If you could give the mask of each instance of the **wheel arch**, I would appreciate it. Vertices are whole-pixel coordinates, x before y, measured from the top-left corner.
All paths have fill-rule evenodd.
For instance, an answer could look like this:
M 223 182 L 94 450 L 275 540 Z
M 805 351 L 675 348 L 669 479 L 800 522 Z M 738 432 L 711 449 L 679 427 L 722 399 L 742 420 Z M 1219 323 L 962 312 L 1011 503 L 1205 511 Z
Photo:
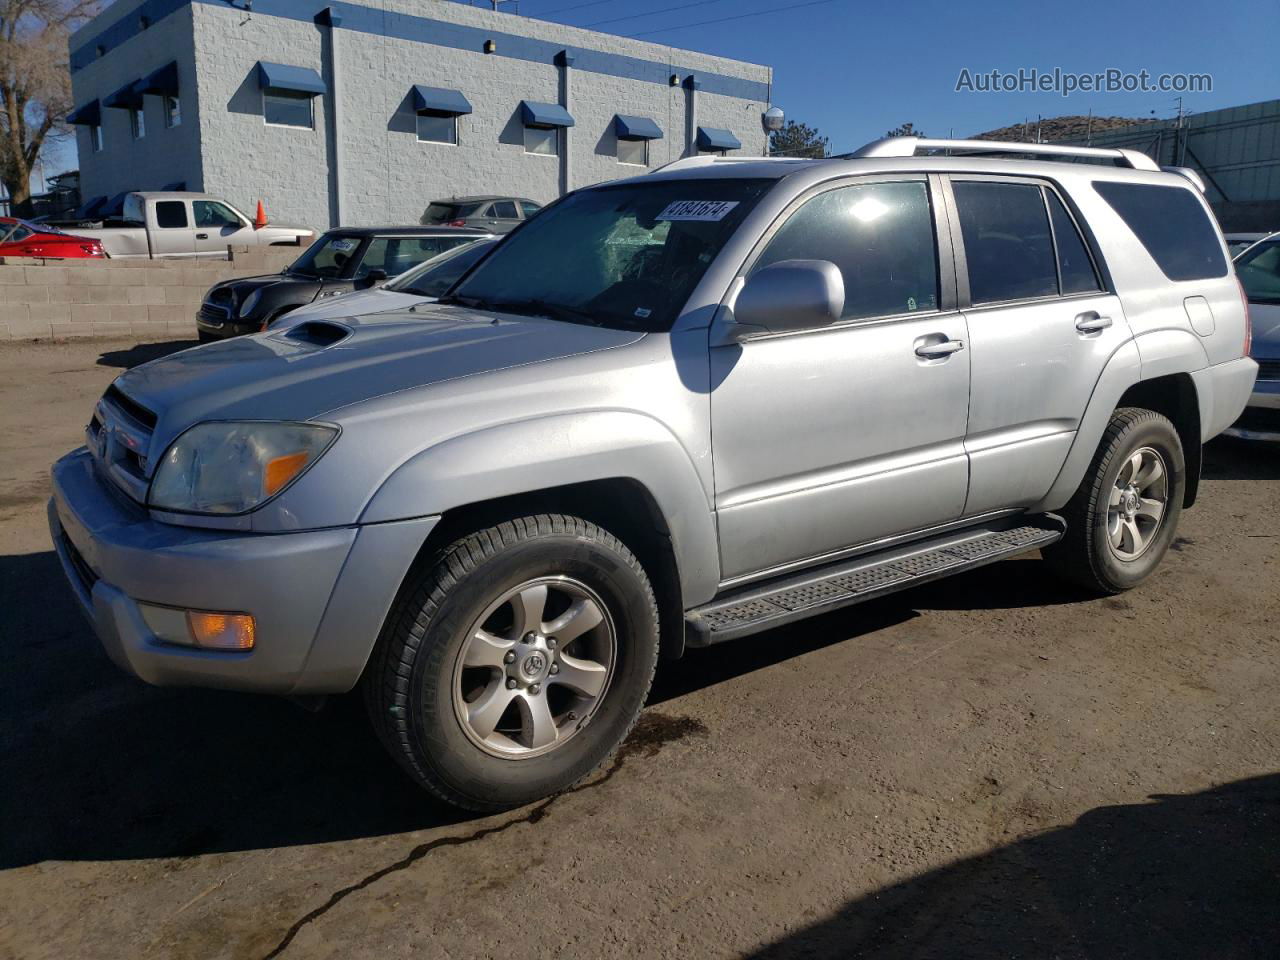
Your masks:
M 1138 382 L 1127 389 L 1118 402 L 1116 407 L 1139 407 L 1152 410 L 1165 416 L 1173 423 L 1183 448 L 1186 475 L 1183 508 L 1191 507 L 1196 501 L 1202 465 L 1201 418 L 1197 390 L 1193 379 L 1189 373 L 1173 373 Z

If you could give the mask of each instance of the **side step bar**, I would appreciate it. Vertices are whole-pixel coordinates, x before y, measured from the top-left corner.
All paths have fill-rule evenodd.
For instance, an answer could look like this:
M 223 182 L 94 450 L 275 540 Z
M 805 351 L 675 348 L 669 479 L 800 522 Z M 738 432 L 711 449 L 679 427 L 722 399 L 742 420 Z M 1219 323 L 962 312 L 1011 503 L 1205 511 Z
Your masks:
M 1066 527 L 1057 516 L 1014 517 L 1007 526 L 984 525 L 850 559 L 763 584 L 751 584 L 686 613 L 686 641 L 689 646 L 700 647 L 771 629 L 794 621 L 872 599 L 1047 546 L 1062 537 Z

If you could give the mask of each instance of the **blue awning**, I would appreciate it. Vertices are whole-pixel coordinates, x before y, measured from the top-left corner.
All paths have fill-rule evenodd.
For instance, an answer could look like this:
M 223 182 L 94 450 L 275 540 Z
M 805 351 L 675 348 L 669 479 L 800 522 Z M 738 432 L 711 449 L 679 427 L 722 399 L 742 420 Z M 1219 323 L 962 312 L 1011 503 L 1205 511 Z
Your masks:
M 142 106 L 142 95 L 135 90 L 137 80 L 118 89 L 103 101 L 104 106 L 109 108 L 126 109 L 135 109 Z
M 154 71 L 133 85 L 135 90 L 139 95 L 177 95 L 179 91 L 179 83 L 178 66 L 175 60 Z
M 314 95 L 326 93 L 326 87 L 318 72 L 309 68 L 277 64 L 259 60 L 257 65 L 260 87 L 265 90 L 281 90 Z
M 125 190 L 113 196 L 96 212 L 98 216 L 110 217 L 122 214 L 124 200 L 134 190 Z
M 101 124 L 101 113 L 100 102 L 95 99 L 75 110 L 67 118 L 67 123 L 74 125 L 80 125 L 97 126 Z
M 105 203 L 107 199 L 105 195 L 100 195 L 89 199 L 82 204 L 73 215 L 73 219 L 88 219 L 93 217 L 101 206 Z
M 702 150 L 732 150 L 741 149 L 742 144 L 731 131 L 723 129 L 706 127 L 698 127 L 696 140 L 698 148 Z
M 575 122 L 573 118 L 563 106 L 526 100 L 521 100 L 521 107 L 522 116 L 524 125 L 551 127 L 573 127 Z
M 472 106 L 460 91 L 453 89 L 414 85 L 412 91 L 415 112 L 432 111 L 456 115 L 472 114 Z
M 619 115 L 615 115 L 614 122 L 616 136 L 621 139 L 640 140 L 663 139 L 663 132 L 654 120 L 646 117 Z

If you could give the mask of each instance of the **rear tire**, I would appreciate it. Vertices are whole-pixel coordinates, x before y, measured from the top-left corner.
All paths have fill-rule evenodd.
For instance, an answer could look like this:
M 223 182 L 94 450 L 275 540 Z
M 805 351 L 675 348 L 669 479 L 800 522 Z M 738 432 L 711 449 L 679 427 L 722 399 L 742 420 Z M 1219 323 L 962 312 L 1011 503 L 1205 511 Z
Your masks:
M 410 576 L 378 642 L 362 683 L 372 723 L 386 748 L 413 778 L 445 802 L 471 810 L 491 812 L 526 804 L 567 789 L 602 764 L 630 733 L 648 693 L 658 656 L 658 614 L 647 576 L 633 554 L 611 534 L 575 516 L 541 515 L 514 519 L 461 538 Z
M 1083 481 L 1063 512 L 1068 527 L 1065 537 L 1045 550 L 1044 557 L 1058 574 L 1097 593 L 1114 594 L 1133 588 L 1147 578 L 1160 563 L 1174 537 L 1185 493 L 1186 477 L 1184 453 L 1176 429 L 1168 419 L 1155 411 L 1139 408 L 1117 408 Z

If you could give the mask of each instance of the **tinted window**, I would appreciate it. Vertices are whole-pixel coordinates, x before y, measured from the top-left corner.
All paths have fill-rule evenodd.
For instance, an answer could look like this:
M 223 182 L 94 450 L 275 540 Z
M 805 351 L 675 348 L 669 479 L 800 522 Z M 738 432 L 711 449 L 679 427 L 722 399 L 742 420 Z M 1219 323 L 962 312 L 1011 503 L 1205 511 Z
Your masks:
M 1078 230 L 1059 197 L 1051 190 L 1045 190 L 1048 203 L 1058 257 L 1061 280 L 1061 292 L 1066 295 L 1098 291 L 1100 286 L 1085 244 Z
M 192 200 L 193 216 L 196 226 L 216 228 L 227 227 L 239 227 L 244 226 L 233 212 L 223 204 L 215 201 L 201 200 Z
M 2 238 L 7 242 L 14 243 L 24 241 L 33 235 L 34 231 L 24 225 L 19 224 L 8 237 Z
M 443 224 L 458 220 L 462 220 L 474 216 L 480 204 L 476 203 L 462 203 L 434 202 L 429 205 L 422 218 L 422 223 L 426 225 Z
M 493 204 L 492 211 L 492 215 L 501 219 L 518 219 L 518 214 L 515 203 L 511 201 L 501 201 Z
M 654 331 L 669 329 L 697 284 L 730 236 L 776 181 L 747 179 L 655 180 L 638 177 L 638 181 L 577 191 L 556 202 L 506 238 L 452 292 L 449 302 L 578 322 Z
M 308 128 L 313 127 L 313 107 L 311 95 L 284 91 L 275 91 L 263 93 L 264 118 L 267 124 Z
M 159 201 L 156 205 L 156 218 L 157 226 L 161 228 L 187 228 L 188 222 L 185 203 L 181 201 Z
M 924 182 L 894 182 L 850 186 L 825 192 L 804 203 L 778 231 L 752 269 L 752 273 L 774 262 L 796 259 L 832 261 L 841 271 L 845 286 L 844 319 L 890 315 L 938 309 L 937 261 L 928 191 Z
M 421 142 L 437 142 L 451 144 L 457 144 L 457 117 L 452 114 L 433 112 L 421 112 L 417 114 L 417 139 Z
M 1236 262 L 1237 274 L 1250 302 L 1271 303 L 1280 303 L 1280 242 L 1272 242 L 1257 245 Z
M 1198 199 L 1189 188 L 1118 182 L 1095 181 L 1093 186 L 1130 228 L 1166 276 L 1175 281 L 1203 279 L 1226 276 L 1227 267 L 1216 230 Z
M 388 276 L 396 276 L 446 251 L 470 242 L 470 238 L 393 238 L 378 237 L 369 242 L 355 277 L 365 277 L 370 270 L 377 269 L 384 270 Z
M 530 201 L 519 201 L 519 205 L 523 214 L 526 219 L 535 215 L 541 208 L 538 204 Z
M 978 304 L 1057 295 L 1058 290 L 1056 263 L 1044 202 L 1039 185 L 973 181 L 954 181 L 953 186 L 961 227 L 972 303 Z
M 428 297 L 440 297 L 493 246 L 490 240 L 470 243 L 441 255 L 387 285 L 387 289 L 402 291 Z
M 350 259 L 357 251 L 361 240 L 357 237 L 329 234 L 325 234 L 320 238 L 288 268 L 289 272 L 309 276 L 331 278 L 341 277 Z

